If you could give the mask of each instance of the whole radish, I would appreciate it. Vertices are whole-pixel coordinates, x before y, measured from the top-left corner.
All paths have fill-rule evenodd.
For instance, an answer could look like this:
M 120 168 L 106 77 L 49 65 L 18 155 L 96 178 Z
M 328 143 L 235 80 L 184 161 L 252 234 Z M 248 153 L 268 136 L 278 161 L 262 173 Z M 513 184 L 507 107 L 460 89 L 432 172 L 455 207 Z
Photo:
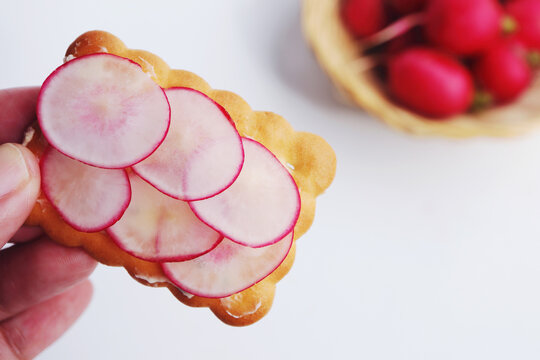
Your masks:
M 383 0 L 344 0 L 341 10 L 342 12 L 342 16 L 346 26 L 352 34 L 358 37 L 365 37 L 373 34 L 384 27 L 386 23 L 386 17 Z
M 400 14 L 408 14 L 413 12 L 420 11 L 426 4 L 429 0 L 388 0 L 390 6 Z
M 516 0 L 507 4 L 507 12 L 517 23 L 517 29 L 515 35 L 518 37 L 531 49 L 540 50 L 540 0 Z
M 465 112 L 471 105 L 474 94 L 474 87 L 472 77 L 466 68 L 459 62 L 450 56 L 439 51 L 424 47 L 417 47 L 406 50 L 392 58 L 388 65 L 389 85 L 391 94 L 400 102 L 413 110 L 431 117 L 446 117 Z
M 427 6 L 425 30 L 429 40 L 435 44 L 442 47 L 446 50 L 458 55 L 470 55 L 478 53 L 489 48 L 497 39 L 500 31 L 502 15 L 502 9 L 496 0 L 430 0 Z
M 525 47 L 515 40 L 503 40 L 485 53 L 474 63 L 474 74 L 480 84 L 493 98 L 497 103 L 505 103 L 514 100 L 526 90 L 530 84 L 532 79 L 532 71 L 526 59 Z

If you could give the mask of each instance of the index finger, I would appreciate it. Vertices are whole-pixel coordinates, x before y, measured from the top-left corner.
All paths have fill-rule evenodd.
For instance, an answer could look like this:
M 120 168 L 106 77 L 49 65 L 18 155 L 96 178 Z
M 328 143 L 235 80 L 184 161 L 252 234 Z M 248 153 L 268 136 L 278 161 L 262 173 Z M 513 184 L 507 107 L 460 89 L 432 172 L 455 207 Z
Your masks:
M 24 135 L 25 130 L 32 122 L 36 120 L 36 105 L 40 87 L 22 87 L 20 88 L 13 88 L 0 90 L 0 144 L 11 142 L 21 142 Z

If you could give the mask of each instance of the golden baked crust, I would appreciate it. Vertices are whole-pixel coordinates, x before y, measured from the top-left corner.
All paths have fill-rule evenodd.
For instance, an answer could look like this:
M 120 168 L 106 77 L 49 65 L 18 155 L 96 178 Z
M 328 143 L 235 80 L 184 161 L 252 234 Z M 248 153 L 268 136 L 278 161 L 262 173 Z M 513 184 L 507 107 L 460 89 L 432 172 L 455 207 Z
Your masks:
M 528 92 L 517 101 L 509 105 L 494 108 L 477 113 L 460 115 L 446 120 L 435 120 L 420 116 L 392 102 L 387 96 L 380 81 L 371 73 L 371 59 L 364 55 L 361 44 L 351 36 L 344 26 L 340 16 L 340 0 L 303 0 L 303 27 L 305 35 L 312 47 L 317 58 L 338 89 L 342 91 L 358 105 L 395 128 L 419 135 L 432 135 L 454 137 L 493 136 L 511 136 L 524 133 L 540 126 L 540 102 L 538 98 L 540 91 L 540 82 L 536 81 Z
M 302 207 L 299 219 L 295 227 L 295 240 L 307 231 L 313 221 L 315 210 L 315 198 L 329 186 L 333 179 L 336 167 L 335 154 L 329 145 L 320 137 L 309 133 L 297 132 L 280 116 L 269 112 L 253 111 L 243 99 L 231 92 L 212 89 L 206 82 L 196 75 L 187 71 L 170 69 L 164 61 L 155 55 L 145 51 L 128 49 L 118 38 L 109 33 L 100 31 L 90 31 L 77 38 L 69 47 L 66 53 L 67 59 L 97 52 L 106 52 L 131 59 L 139 64 L 162 88 L 177 87 L 188 87 L 196 89 L 206 94 L 226 109 L 235 123 L 240 135 L 257 139 L 274 153 L 288 167 L 300 190 Z M 269 276 L 257 284 L 239 293 L 223 299 L 210 299 L 186 294 L 168 282 L 158 264 L 133 257 L 117 247 L 105 232 L 93 233 L 85 233 L 77 231 L 65 223 L 44 196 L 40 196 L 26 223 L 41 226 L 52 239 L 67 246 L 80 246 L 102 263 L 113 266 L 123 266 L 133 278 L 145 285 L 156 287 L 166 287 L 184 304 L 195 307 L 208 307 L 225 323 L 238 326 L 248 325 L 262 318 L 270 309 L 273 299 L 276 284 L 290 269 L 294 260 L 295 242 L 285 261 Z M 47 143 L 37 128 L 27 146 L 38 156 L 41 155 Z

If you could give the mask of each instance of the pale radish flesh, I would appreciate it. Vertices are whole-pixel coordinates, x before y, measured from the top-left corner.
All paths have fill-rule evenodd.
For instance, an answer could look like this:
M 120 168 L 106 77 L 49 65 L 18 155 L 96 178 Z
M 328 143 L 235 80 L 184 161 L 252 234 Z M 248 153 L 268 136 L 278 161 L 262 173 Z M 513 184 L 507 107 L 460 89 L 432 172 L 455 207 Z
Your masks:
M 283 262 L 291 248 L 293 240 L 293 233 L 291 232 L 279 241 L 269 246 L 258 248 L 246 247 L 225 238 L 216 248 L 204 255 L 185 262 L 169 262 L 161 264 L 165 274 L 176 286 L 183 290 L 194 295 L 210 298 L 223 298 L 243 290 L 257 283 L 269 275 Z
M 165 194 L 181 200 L 194 200 L 208 198 L 222 191 L 231 185 L 237 177 L 242 167 L 244 156 L 241 139 L 234 125 L 226 111 L 211 99 L 197 90 L 186 88 L 170 88 L 165 91 L 171 107 L 171 123 L 169 131 L 162 145 L 148 158 L 133 166 L 133 170 L 140 176 Z
M 293 230 L 300 212 L 300 198 L 298 188 L 294 180 L 288 171 L 274 155 L 260 143 L 250 139 L 242 138 L 245 156 L 244 163 L 240 174 L 234 183 L 224 191 L 217 195 L 208 199 L 190 202 L 190 206 L 199 218 L 227 238 L 240 244 L 252 247 L 260 247 L 269 245 L 278 241 Z
M 37 114 L 41 130 L 51 145 L 61 152 L 68 156 L 94 166 L 106 168 L 122 168 L 130 166 L 149 156 L 162 142 L 166 135 L 170 120 L 170 108 L 164 92 L 142 69 L 139 65 L 128 59 L 109 54 L 93 54 L 71 60 L 58 68 L 44 82 L 38 99 Z
M 158 191 L 132 172 L 129 176 L 132 189 L 132 200 L 123 217 L 115 224 L 108 229 L 108 233 L 118 246 L 127 252 L 139 258 L 152 261 L 177 261 L 189 259 L 199 256 L 209 251 L 217 245 L 221 239 L 221 235 L 202 222 L 195 216 L 186 202 L 174 199 Z
M 40 162 L 42 181 L 42 189 L 46 197 L 66 222 L 79 231 L 90 232 L 100 231 L 114 224 L 122 215 L 128 206 L 131 198 L 131 192 L 130 185 L 126 171 L 122 169 L 103 169 L 87 165 L 64 155 L 50 146 L 43 155 Z

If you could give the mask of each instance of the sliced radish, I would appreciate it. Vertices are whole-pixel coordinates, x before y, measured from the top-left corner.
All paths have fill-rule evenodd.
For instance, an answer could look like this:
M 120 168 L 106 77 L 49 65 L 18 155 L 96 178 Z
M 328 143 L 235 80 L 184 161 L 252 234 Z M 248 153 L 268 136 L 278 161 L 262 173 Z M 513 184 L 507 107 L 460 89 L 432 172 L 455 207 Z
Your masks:
M 166 135 L 170 121 L 170 108 L 163 90 L 135 63 L 128 59 L 104 53 L 84 56 L 70 61 L 56 69 L 44 82 L 38 99 L 37 112 L 40 127 L 50 144 L 64 154 L 88 164 L 105 168 L 121 168 L 130 166 L 149 156 L 162 142 Z
M 243 290 L 262 280 L 276 269 L 286 257 L 292 245 L 293 234 L 292 232 L 277 243 L 261 248 L 253 248 L 244 246 L 225 238 L 217 247 L 208 253 L 195 259 L 183 262 L 170 262 L 161 264 L 165 274 L 176 286 L 183 290 L 195 295 L 210 298 L 223 298 Z
M 131 192 L 130 185 L 126 171 L 121 169 L 103 169 L 90 166 L 65 156 L 50 146 L 43 155 L 40 161 L 42 181 L 42 189 L 52 205 L 60 214 L 65 221 L 77 230 L 87 232 L 95 232 L 103 230 L 116 222 L 122 215 L 128 206 L 131 198 Z
M 165 91 L 171 107 L 171 125 L 165 141 L 151 156 L 134 166 L 133 170 L 140 176 L 165 194 L 178 199 L 187 200 L 196 200 L 210 197 L 222 191 L 231 185 L 237 177 L 242 167 L 244 156 L 241 139 L 233 123 L 226 111 L 211 99 L 197 90 L 186 88 L 170 88 Z
M 221 239 L 221 235 L 203 223 L 195 216 L 186 202 L 174 199 L 161 193 L 136 175 L 132 173 L 129 177 L 132 189 L 132 200 L 124 215 L 118 222 L 107 230 L 118 246 L 127 252 L 139 258 L 152 261 L 178 261 L 195 258 L 209 251 L 217 245 Z
M 269 245 L 278 241 L 292 231 L 299 215 L 300 207 L 300 198 L 298 189 L 294 180 L 287 170 L 273 154 L 261 144 L 251 139 L 242 138 L 245 155 L 244 165 L 240 174 L 234 183 L 223 192 L 211 198 L 199 201 L 190 202 L 191 207 L 196 215 L 203 221 L 231 240 L 241 244 L 253 247 L 260 247 Z

